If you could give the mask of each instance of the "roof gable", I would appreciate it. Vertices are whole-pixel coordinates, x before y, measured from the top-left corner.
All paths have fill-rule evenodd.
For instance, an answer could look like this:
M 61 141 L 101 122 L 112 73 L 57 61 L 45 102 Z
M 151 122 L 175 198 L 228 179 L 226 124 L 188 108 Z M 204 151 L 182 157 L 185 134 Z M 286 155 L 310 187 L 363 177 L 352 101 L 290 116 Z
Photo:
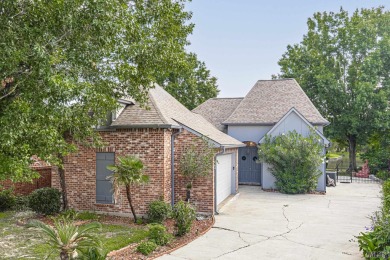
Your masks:
M 278 80 L 259 80 L 240 103 L 234 111 L 222 124 L 231 125 L 272 125 L 276 123 L 293 107 L 305 116 L 304 117 L 313 125 L 326 125 L 330 123 L 325 119 L 322 116 L 299 85 L 294 79 L 282 79 Z
M 111 125 L 113 127 L 148 127 L 148 125 L 155 127 L 181 128 L 184 126 L 189 129 L 199 136 L 205 137 L 211 140 L 215 143 L 222 146 L 239 146 L 243 145 L 241 142 L 225 134 L 217 129 L 208 121 L 200 115 L 192 112 L 189 110 L 161 87 L 155 84 L 155 87 L 149 90 L 149 100 L 147 105 L 151 109 L 147 110 L 137 105 L 129 105 Z
M 324 143 L 327 147 L 330 143 L 330 141 L 319 131 L 297 110 L 295 108 L 291 108 L 272 128 L 268 131 L 267 135 L 270 135 L 278 129 L 281 124 L 292 114 L 294 113 L 295 114 L 309 127 L 307 128 L 314 130 L 314 131 L 317 135 L 321 137 L 324 142 Z M 264 142 L 265 138 L 265 136 L 259 140 L 259 144 L 260 143 Z

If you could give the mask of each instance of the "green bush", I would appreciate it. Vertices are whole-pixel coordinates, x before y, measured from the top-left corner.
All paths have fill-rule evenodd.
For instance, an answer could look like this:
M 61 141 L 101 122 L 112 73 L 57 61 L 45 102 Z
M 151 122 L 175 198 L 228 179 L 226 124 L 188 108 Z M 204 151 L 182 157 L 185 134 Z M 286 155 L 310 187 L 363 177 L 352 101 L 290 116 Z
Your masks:
M 386 180 L 382 185 L 383 199 L 383 210 L 385 214 L 390 214 L 390 180 Z
M 162 246 L 167 244 L 172 240 L 173 236 L 167 232 L 166 227 L 160 224 L 151 224 L 147 226 L 149 227 L 149 232 L 148 236 L 149 240 L 154 242 L 158 245 Z
M 382 207 L 380 212 L 376 212 L 372 218 L 372 222 L 371 227 L 366 227 L 367 232 L 361 233 L 358 237 L 359 248 L 363 252 L 363 256 L 367 259 L 389 259 L 390 255 L 390 193 L 390 180 L 388 180 L 383 183 L 382 188 L 383 196 Z
M 137 251 L 141 253 L 146 256 L 153 252 L 157 247 L 157 244 L 151 241 L 144 241 L 146 242 L 141 242 L 137 247 Z
M 0 191 L 0 212 L 3 211 L 5 211 L 11 209 L 15 204 L 15 197 L 13 194 L 12 190 L 8 189 Z
M 322 154 L 324 146 L 318 139 L 321 138 L 313 132 L 307 137 L 305 137 L 295 131 L 273 137 L 266 135 L 264 143 L 260 145 L 258 151 L 260 160 L 271 165 L 270 170 L 276 180 L 275 185 L 278 190 L 283 193 L 294 194 L 311 192 L 316 189 L 318 177 L 323 173 L 319 169 L 319 167 L 323 161 L 324 157 Z
M 387 170 L 380 170 L 376 173 L 376 177 L 384 181 L 387 181 L 385 180 L 389 179 L 390 175 L 390 172 Z
M 381 212 L 377 212 L 372 219 L 372 226 L 365 229 L 369 232 L 362 233 L 357 237 L 358 239 L 359 247 L 362 252 L 364 257 L 371 260 L 378 259 L 389 259 L 390 255 L 390 225 L 387 223 L 390 223 L 390 215 L 385 213 L 383 210 Z
M 188 203 L 181 201 L 179 201 L 175 206 L 173 212 L 173 218 L 174 218 L 176 222 L 176 226 L 178 230 L 177 233 L 178 236 L 181 236 L 189 232 L 191 228 L 191 226 L 196 217 L 196 212 L 193 206 L 192 206 Z
M 30 209 L 29 206 L 29 196 L 16 196 L 15 199 L 15 203 L 13 207 L 14 210 L 19 211 L 25 211 Z
M 154 223 L 161 223 L 171 215 L 172 209 L 170 205 L 161 200 L 157 200 L 150 203 L 148 209 L 147 215 L 148 215 L 149 222 Z
M 57 216 L 60 218 L 64 218 L 68 220 L 73 220 L 77 218 L 78 216 L 78 212 L 77 212 L 73 209 L 68 209 L 63 211 Z
M 47 215 L 51 215 L 59 212 L 61 207 L 61 203 L 60 198 L 61 198 L 61 194 L 57 189 L 51 188 L 42 188 L 34 191 L 30 194 L 29 199 L 29 207 L 34 211 L 41 214 Z

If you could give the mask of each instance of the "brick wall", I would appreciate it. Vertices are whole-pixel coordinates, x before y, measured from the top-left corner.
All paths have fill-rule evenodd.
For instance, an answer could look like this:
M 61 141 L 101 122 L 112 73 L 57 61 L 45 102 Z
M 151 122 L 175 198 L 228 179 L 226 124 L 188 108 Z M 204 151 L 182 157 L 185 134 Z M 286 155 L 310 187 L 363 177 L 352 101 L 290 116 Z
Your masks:
M 145 166 L 145 174 L 149 175 L 150 179 L 150 183 L 140 186 L 131 187 L 133 203 L 137 214 L 146 214 L 148 205 L 151 201 L 156 200 L 162 197 L 169 202 L 170 194 L 167 194 L 167 190 L 170 185 L 170 164 L 166 165 L 167 159 L 167 154 L 170 143 L 170 136 L 171 130 L 167 129 L 123 129 L 115 131 L 100 132 L 103 140 L 107 146 L 103 148 L 95 149 L 80 147 L 77 153 L 71 155 L 66 158 L 65 170 L 69 207 L 79 210 L 89 210 L 116 213 L 127 214 L 131 213 L 124 186 L 120 190 L 115 199 L 115 204 L 96 204 L 96 152 L 115 152 L 115 158 L 126 155 L 136 155 L 142 160 Z M 53 179 L 53 187 L 60 188 L 58 175 Z
M 19 195 L 27 195 L 31 193 L 33 191 L 40 188 L 47 187 L 51 187 L 51 168 L 50 166 L 47 166 L 43 167 L 33 167 L 31 168 L 35 170 L 40 174 L 40 178 L 35 179 L 30 182 L 17 182 L 15 183 L 9 180 L 7 180 L 0 182 L 0 184 L 4 189 L 8 189 L 12 188 L 14 192 L 14 194 Z
M 137 155 L 144 162 L 146 174 L 150 176 L 150 183 L 139 187 L 132 187 L 132 197 L 136 213 L 141 215 L 146 214 L 149 203 L 162 197 L 166 202 L 171 202 L 171 143 L 172 129 L 123 129 L 116 131 L 99 132 L 107 146 L 103 148 L 95 149 L 80 147 L 77 152 L 66 158 L 65 169 L 69 206 L 77 210 L 87 210 L 130 215 L 131 213 L 123 186 L 116 198 L 115 204 L 96 204 L 96 152 L 114 152 L 116 157 L 126 155 Z M 191 196 L 191 201 L 196 207 L 198 212 L 214 214 L 214 168 L 211 168 L 209 176 L 195 180 Z M 186 198 L 186 181 L 180 173 L 178 163 L 184 150 L 192 144 L 204 145 L 203 141 L 195 135 L 185 130 L 175 138 L 175 202 Z M 58 174 L 54 168 L 52 176 L 52 186 L 60 189 Z M 229 149 L 225 152 L 237 151 L 237 149 Z M 215 149 L 216 154 L 221 150 Z
M 210 171 L 209 175 L 205 177 L 199 178 L 194 181 L 192 190 L 191 195 L 191 202 L 196 208 L 198 212 L 210 214 L 214 213 L 215 192 L 214 191 L 214 168 L 215 166 L 214 157 L 209 159 L 213 161 L 213 167 Z M 179 161 L 184 151 L 193 144 L 199 147 L 205 145 L 202 139 L 191 133 L 185 130 L 177 136 L 175 140 L 175 202 L 186 199 L 186 185 L 188 181 L 180 174 Z M 238 165 L 238 151 L 237 147 L 230 149 L 226 149 L 225 153 L 231 153 L 235 152 L 236 157 L 236 165 Z M 236 167 L 236 192 L 238 189 L 238 167 Z M 221 149 L 215 149 L 215 154 L 219 153 Z

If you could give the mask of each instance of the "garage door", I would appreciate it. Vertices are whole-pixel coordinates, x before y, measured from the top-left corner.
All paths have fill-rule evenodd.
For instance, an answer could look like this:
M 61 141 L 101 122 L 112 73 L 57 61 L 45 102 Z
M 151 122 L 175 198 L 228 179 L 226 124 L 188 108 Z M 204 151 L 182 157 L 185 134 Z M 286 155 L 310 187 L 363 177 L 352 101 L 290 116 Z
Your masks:
M 232 192 L 232 157 L 231 153 L 226 155 L 221 155 L 217 156 L 217 159 L 218 163 L 216 164 L 217 174 L 217 193 L 216 191 L 217 199 L 217 204 L 221 203 L 221 202 L 229 196 Z

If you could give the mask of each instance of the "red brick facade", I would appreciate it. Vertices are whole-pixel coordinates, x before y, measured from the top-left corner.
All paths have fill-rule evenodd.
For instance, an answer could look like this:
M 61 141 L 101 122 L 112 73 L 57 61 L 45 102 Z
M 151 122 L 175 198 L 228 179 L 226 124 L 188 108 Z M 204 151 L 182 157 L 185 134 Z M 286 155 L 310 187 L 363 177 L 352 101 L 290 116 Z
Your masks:
M 77 210 L 85 210 L 130 215 L 130 211 L 124 187 L 122 187 L 113 204 L 96 204 L 96 152 L 115 152 L 115 157 L 127 155 L 137 155 L 143 162 L 145 166 L 145 174 L 149 175 L 150 179 L 150 183 L 137 187 L 132 187 L 132 193 L 133 203 L 137 214 L 144 215 L 150 202 L 162 198 L 167 202 L 171 202 L 171 142 L 172 134 L 178 130 L 166 129 L 138 129 L 124 129 L 113 131 L 100 132 L 106 147 L 97 149 L 79 147 L 78 152 L 66 158 L 65 169 L 69 206 Z M 210 169 L 210 175 L 206 178 L 195 181 L 191 195 L 193 203 L 199 212 L 213 214 L 214 210 L 214 169 Z M 195 142 L 200 145 L 204 143 L 194 134 L 184 131 L 175 138 L 175 200 L 185 199 L 185 181 L 180 175 L 178 167 L 178 161 L 185 148 Z M 60 189 L 58 174 L 53 174 L 52 181 L 52 186 Z M 236 151 L 237 149 L 228 150 L 229 152 Z
M 32 180 L 32 182 L 17 182 L 15 183 L 9 180 L 4 181 L 0 182 L 0 187 L 1 185 L 3 189 L 8 189 L 12 188 L 15 195 L 27 195 L 31 193 L 33 191 L 40 188 L 47 187 L 51 187 L 51 167 L 49 166 L 46 166 L 42 167 L 31 167 L 35 170 L 40 174 L 40 177 L 36 179 Z

